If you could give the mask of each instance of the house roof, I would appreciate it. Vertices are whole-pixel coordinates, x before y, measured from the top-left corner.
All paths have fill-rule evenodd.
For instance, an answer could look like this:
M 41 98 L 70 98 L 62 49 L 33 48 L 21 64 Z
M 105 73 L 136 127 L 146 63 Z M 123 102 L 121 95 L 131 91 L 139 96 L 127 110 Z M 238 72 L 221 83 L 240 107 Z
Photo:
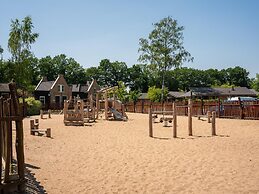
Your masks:
M 89 87 L 88 85 L 77 84 L 73 84 L 71 85 L 70 85 L 72 92 L 79 93 L 79 92 L 83 93 L 87 93 L 87 91 Z
M 36 91 L 50 91 L 50 90 L 53 85 L 55 81 L 41 81 L 43 82 L 39 82 L 41 83 L 37 86 Z
M 194 88 L 190 88 L 190 91 L 182 95 L 181 97 L 190 97 L 191 95 L 194 96 L 198 97 L 205 96 L 250 96 L 252 97 L 257 95 L 249 89 L 245 87 L 241 87 L 223 88 L 216 88 L 202 87 L 196 88 L 196 87 Z
M 6 93 L 10 92 L 8 83 L 0 83 L 0 92 L 8 92 Z
M 170 91 L 169 90 L 168 95 L 175 98 L 179 98 L 184 94 L 186 93 L 184 92 L 174 91 Z
M 146 93 L 140 93 L 140 95 L 138 99 L 145 100 L 145 99 L 149 99 L 148 96 L 148 94 Z
M 258 93 L 255 89 L 250 89 L 250 91 L 251 91 L 257 95 L 259 95 L 259 91 Z

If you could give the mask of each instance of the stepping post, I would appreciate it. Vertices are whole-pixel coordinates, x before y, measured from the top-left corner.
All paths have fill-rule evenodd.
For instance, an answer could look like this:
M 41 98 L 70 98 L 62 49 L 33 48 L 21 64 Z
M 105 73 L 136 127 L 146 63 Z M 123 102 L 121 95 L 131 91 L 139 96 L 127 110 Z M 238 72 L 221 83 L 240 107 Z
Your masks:
M 177 104 L 173 103 L 173 138 L 176 138 L 177 136 L 177 118 L 176 109 L 176 105 Z
M 189 136 L 190 136 L 194 135 L 192 133 L 192 101 L 190 98 L 188 101 L 188 128 Z
M 153 132 L 152 119 L 152 110 L 153 109 L 149 108 L 149 137 L 153 137 Z
M 211 126 L 212 132 L 212 136 L 216 136 L 216 113 L 214 110 L 212 113 L 212 128 Z

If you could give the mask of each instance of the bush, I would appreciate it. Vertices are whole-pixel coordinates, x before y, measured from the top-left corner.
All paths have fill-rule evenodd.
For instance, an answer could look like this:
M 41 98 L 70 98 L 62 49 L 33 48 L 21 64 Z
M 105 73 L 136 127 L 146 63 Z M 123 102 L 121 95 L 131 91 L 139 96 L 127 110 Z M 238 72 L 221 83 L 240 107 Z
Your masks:
M 27 104 L 27 114 L 28 116 L 35 115 L 39 115 L 40 113 L 41 106 L 41 102 L 39 100 L 35 100 L 35 98 L 33 97 L 29 97 L 25 99 L 25 101 Z

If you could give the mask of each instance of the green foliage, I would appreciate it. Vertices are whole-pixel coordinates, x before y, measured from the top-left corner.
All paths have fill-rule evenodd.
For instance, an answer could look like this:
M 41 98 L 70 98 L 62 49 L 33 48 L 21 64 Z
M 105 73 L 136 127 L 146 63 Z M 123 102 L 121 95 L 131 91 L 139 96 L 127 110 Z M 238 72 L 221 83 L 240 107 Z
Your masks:
M 14 64 L 14 73 L 12 77 L 15 81 L 21 85 L 26 86 L 30 84 L 32 79 L 33 74 L 33 70 L 31 62 L 33 57 L 33 54 L 30 49 L 31 49 L 31 45 L 35 42 L 39 35 L 38 33 L 33 33 L 32 30 L 34 28 L 31 17 L 27 16 L 21 22 L 17 19 L 11 21 L 11 29 L 9 34 L 8 47 L 9 50 L 11 54 L 12 55 L 11 60 Z
M 35 115 L 39 115 L 40 113 L 41 106 L 41 102 L 39 100 L 35 100 L 35 98 L 33 97 L 29 97 L 25 99 L 25 101 L 27 104 L 27 114 L 28 116 Z
M 116 95 L 119 100 L 123 103 L 125 103 L 128 99 L 128 94 L 126 90 L 126 87 L 122 81 L 119 81 L 118 83 L 118 87 L 115 92 Z
M 140 97 L 140 92 L 136 90 L 132 91 L 130 91 L 129 94 L 129 100 L 135 103 L 137 102 L 139 97 Z
M 148 98 L 153 102 L 160 102 L 162 97 L 162 89 L 160 88 L 156 88 L 154 85 L 153 87 L 149 87 L 148 92 Z M 164 90 L 163 100 L 165 100 L 167 97 L 168 93 L 168 89 L 166 87 Z
M 162 89 L 164 88 L 165 78 L 165 73 L 173 67 L 180 67 L 184 61 L 192 61 L 193 59 L 188 51 L 186 51 L 183 45 L 183 33 L 184 27 L 178 25 L 177 21 L 170 17 L 166 17 L 159 22 L 154 24 L 154 30 L 149 34 L 148 39 L 141 38 L 139 42 L 140 47 L 139 52 L 141 53 L 139 57 L 139 61 L 149 64 L 149 67 L 152 75 L 154 76 L 155 80 L 161 80 Z
M 122 62 L 114 61 L 116 62 L 110 62 L 110 60 L 106 59 L 102 59 L 104 60 L 101 60 L 100 64 L 98 67 L 98 72 L 100 76 L 98 80 L 101 86 L 116 86 L 119 81 L 123 81 L 121 82 L 127 83 L 128 79 L 127 74 L 127 67 L 126 63 Z
M 258 74 L 257 72 L 256 77 L 252 82 L 252 88 L 259 92 L 259 72 Z

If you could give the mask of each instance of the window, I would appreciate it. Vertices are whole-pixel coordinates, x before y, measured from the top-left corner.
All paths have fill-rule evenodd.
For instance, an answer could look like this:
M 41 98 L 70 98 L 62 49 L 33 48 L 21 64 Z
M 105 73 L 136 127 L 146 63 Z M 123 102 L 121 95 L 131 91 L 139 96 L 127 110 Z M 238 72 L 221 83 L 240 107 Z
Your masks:
M 59 92 L 64 92 L 64 85 L 59 85 Z
M 45 96 L 39 96 L 39 99 L 43 106 L 44 104 L 45 106 Z

